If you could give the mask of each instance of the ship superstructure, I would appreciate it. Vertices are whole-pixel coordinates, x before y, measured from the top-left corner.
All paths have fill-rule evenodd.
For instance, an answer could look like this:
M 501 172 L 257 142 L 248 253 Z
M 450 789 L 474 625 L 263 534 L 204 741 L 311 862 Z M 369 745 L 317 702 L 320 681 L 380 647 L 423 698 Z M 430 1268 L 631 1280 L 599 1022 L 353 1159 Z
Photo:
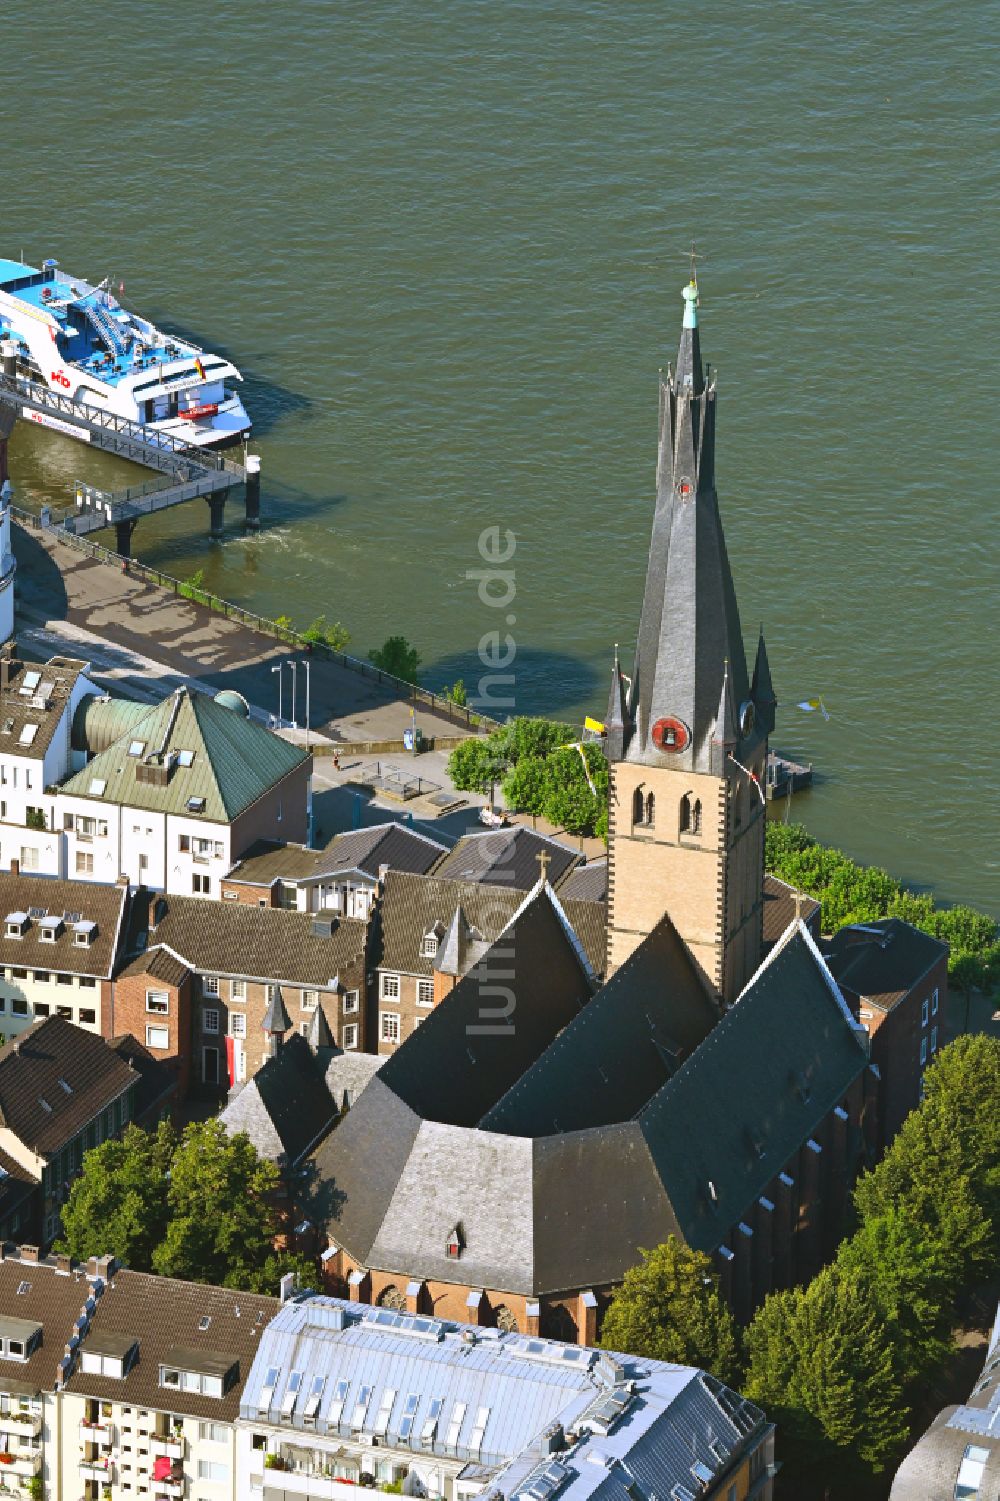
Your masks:
M 231 362 L 164 331 L 120 304 L 107 278 L 96 286 L 63 272 L 55 260 L 46 260 L 40 268 L 0 259 L 0 338 L 14 344 L 19 366 L 29 377 L 97 412 L 122 417 L 166 433 L 182 443 L 199 446 L 231 442 L 250 430 L 250 420 L 234 385 L 243 378 Z

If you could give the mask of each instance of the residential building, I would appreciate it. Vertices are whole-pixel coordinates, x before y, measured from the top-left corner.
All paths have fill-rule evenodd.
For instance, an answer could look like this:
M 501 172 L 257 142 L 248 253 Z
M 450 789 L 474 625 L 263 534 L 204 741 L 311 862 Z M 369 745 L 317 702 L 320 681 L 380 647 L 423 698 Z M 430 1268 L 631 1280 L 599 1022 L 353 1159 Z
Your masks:
M 558 890 L 564 878 L 582 864 L 582 856 L 562 842 L 520 825 L 471 833 L 458 840 L 434 869 L 434 874 L 439 878 L 516 888 L 526 893 L 534 887 L 540 875 L 539 857 L 544 856 L 547 879 Z
M 945 1407 L 900 1464 L 892 1484 L 888 1501 L 985 1501 L 1000 1494 L 1000 1312 L 998 1308 L 984 1366 L 967 1402 Z
M 348 1050 L 365 1048 L 368 923 L 327 913 L 313 914 L 140 891 L 135 896 L 126 948 L 127 962 L 116 985 L 116 1028 L 143 1039 L 156 1058 L 176 1057 L 182 1078 L 216 1092 L 248 1081 L 273 1052 L 275 1037 L 308 1033 L 316 1010 L 321 1009 L 335 1046 Z
M 311 756 L 249 719 L 229 695 L 216 699 L 182 688 L 141 716 L 127 715 L 133 721 L 125 734 L 97 752 L 53 794 L 50 825 L 65 841 L 64 870 L 77 877 L 107 880 L 125 873 L 133 885 L 195 896 L 219 897 L 222 878 L 236 861 L 260 839 L 306 841 L 309 831 L 311 800 Z M 88 744 L 99 745 L 108 732 L 104 721 L 113 711 L 87 707 L 83 732 Z M 115 729 L 121 711 L 114 707 Z
M 353 1494 L 349 1486 L 457 1501 L 489 1496 L 498 1501 L 622 1501 L 655 1496 L 680 1501 L 768 1501 L 772 1494 L 774 1429 L 759 1409 L 699 1369 L 564 1345 L 501 1330 L 481 1330 L 387 1306 L 369 1310 L 341 1300 L 307 1294 L 286 1302 L 265 1328 L 243 1393 L 237 1430 L 237 1466 L 252 1501 L 338 1501 Z
M 388 871 L 384 879 L 373 940 L 373 962 L 376 978 L 376 994 L 371 998 L 368 1034 L 372 1051 L 391 1054 L 485 954 L 511 922 L 525 899 L 519 887 L 479 881 L 462 881 Z M 554 897 L 555 904 L 578 938 L 592 973 L 598 974 L 604 957 L 605 921 L 603 904 L 588 902 L 566 902 Z
M 102 1039 L 56 1016 L 35 1023 L 0 1050 L 0 1154 L 14 1161 L 35 1186 L 29 1201 L 10 1212 L 0 1228 L 12 1235 L 30 1236 L 47 1246 L 60 1232 L 60 1208 L 69 1194 L 71 1182 L 82 1168 L 84 1152 L 120 1133 L 135 1117 L 135 1099 L 141 1077 L 129 1061 Z
M 52 801 L 46 790 L 62 781 L 73 769 L 71 730 L 77 707 L 86 697 L 99 691 L 88 677 L 89 663 L 58 655 L 39 665 L 19 659 L 14 641 L 8 639 L 0 648 L 0 868 L 8 869 L 14 860 L 23 871 L 65 875 L 64 852 L 51 811 Z M 117 870 L 106 872 L 104 879 L 114 880 Z
M 114 1034 L 114 979 L 126 918 L 128 895 L 127 882 L 107 885 L 23 874 L 14 858 L 9 873 L 0 873 L 0 1042 L 10 1040 L 39 1020 L 55 1015 L 108 1039 Z
M 276 1299 L 120 1269 L 112 1257 L 92 1258 L 85 1268 L 62 1256 L 40 1260 L 36 1248 L 24 1247 L 0 1253 L 0 1429 L 8 1456 L 0 1482 L 6 1492 L 8 1475 L 19 1487 L 34 1475 L 41 1479 L 44 1497 L 72 1497 L 74 1501 L 124 1501 L 133 1497 L 191 1497 L 195 1501 L 243 1501 L 247 1491 L 236 1472 L 235 1424 L 242 1392 L 266 1326 L 280 1305 Z
M 335 834 L 323 849 L 314 850 L 298 845 L 262 842 L 250 849 L 221 882 L 221 897 L 262 906 L 280 906 L 302 911 L 325 911 L 365 920 L 372 910 L 381 877 L 390 870 L 427 874 L 446 853 L 447 846 L 396 821 Z
M 871 1060 L 880 1072 L 881 1145 L 886 1147 L 923 1096 L 923 1076 L 947 1040 L 948 1006 L 948 945 L 903 921 L 890 918 L 841 928 L 826 947 L 826 960 L 849 1006 L 871 1037 Z

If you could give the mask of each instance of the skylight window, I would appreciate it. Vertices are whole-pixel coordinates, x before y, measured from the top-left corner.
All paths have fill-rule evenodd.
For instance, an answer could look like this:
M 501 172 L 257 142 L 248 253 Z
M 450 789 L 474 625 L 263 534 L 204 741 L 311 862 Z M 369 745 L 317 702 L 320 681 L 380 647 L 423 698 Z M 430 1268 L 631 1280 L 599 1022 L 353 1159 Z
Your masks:
M 327 1420 L 329 1426 L 335 1426 L 340 1423 L 350 1383 L 345 1378 L 337 1381 Z
M 293 1412 L 302 1382 L 303 1372 L 299 1370 L 293 1370 L 290 1374 L 281 1405 L 281 1417 L 290 1418 Z
M 13 733 L 15 721 L 11 716 L 4 719 L 2 727 L 2 733 L 7 734 L 11 734 Z
M 141 740 L 132 740 L 127 751 L 128 756 L 137 758 L 143 755 L 145 748 L 145 742 Z
M 188 811 L 192 813 L 201 813 L 205 810 L 206 800 L 204 797 L 190 797 L 187 801 L 186 806 Z
M 691 1467 L 691 1473 L 694 1479 L 703 1485 L 708 1485 L 714 1479 L 714 1471 L 706 1464 L 700 1460 L 696 1460 Z
M 107 784 L 106 779 L 94 778 L 90 781 L 89 789 L 90 795 L 99 797 L 104 795 Z
M 17 1287 L 17 1296 L 23 1296 L 30 1292 L 32 1285 L 30 1281 L 22 1280 Z
M 180 750 L 178 753 L 178 765 L 182 768 L 188 769 L 193 765 L 195 757 L 195 752 L 190 750 Z
M 352 1430 L 359 1430 L 363 1428 L 365 1417 L 372 1393 L 372 1387 L 364 1384 L 360 1389 L 354 1407 L 351 1424 Z
M 58 1080 L 59 1085 L 67 1095 L 73 1095 L 73 1088 L 64 1077 L 60 1076 Z
M 467 1410 L 467 1404 L 458 1400 L 453 1407 L 447 1433 L 446 1444 L 449 1449 L 457 1447 L 462 1424 Z
M 425 1445 L 433 1443 L 435 1438 L 439 1419 L 445 1400 L 436 1398 L 431 1401 L 429 1410 L 421 1431 L 421 1443 Z
M 38 1102 L 45 1112 L 52 1113 L 53 1106 L 43 1097 L 39 1096 L 38 1098 Z
M 28 722 L 22 728 L 19 737 L 18 743 L 23 746 L 30 746 L 33 742 L 37 734 L 39 727 L 36 723 Z
M 483 1440 L 490 1412 L 489 1407 L 480 1407 L 477 1412 L 475 1422 L 469 1442 L 469 1448 L 474 1456 L 478 1456 Z
M 384 1437 L 388 1430 L 389 1419 L 397 1393 L 397 1389 L 387 1388 L 383 1392 L 373 1431 L 376 1436 Z
M 268 1367 L 261 1391 L 258 1406 L 259 1415 L 268 1415 L 275 1389 L 280 1375 L 280 1367 Z
M 406 1441 L 411 1437 L 415 1416 L 419 1402 L 419 1394 L 411 1393 L 406 1398 L 402 1415 L 399 1426 L 399 1436 L 401 1440 Z
M 303 1417 L 305 1421 L 315 1422 L 325 1384 L 325 1377 L 317 1374 L 313 1379 L 311 1389 L 303 1413 Z
M 24 696 L 30 696 L 35 692 L 41 680 L 41 671 L 30 670 L 25 672 L 22 682 L 19 689 L 20 694 Z
M 211 1324 L 211 1316 L 204 1315 L 199 1320 L 198 1327 L 199 1331 L 203 1332 L 207 1331 Z
M 44 919 L 47 915 L 47 909 L 39 906 L 32 906 L 28 908 L 28 916 L 36 920 Z

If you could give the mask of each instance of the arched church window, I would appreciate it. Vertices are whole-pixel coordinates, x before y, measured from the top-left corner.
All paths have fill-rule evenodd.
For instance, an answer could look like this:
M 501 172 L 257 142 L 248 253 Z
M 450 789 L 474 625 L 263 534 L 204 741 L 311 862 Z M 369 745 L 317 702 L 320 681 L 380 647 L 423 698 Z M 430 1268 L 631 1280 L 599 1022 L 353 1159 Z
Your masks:
M 691 798 L 686 793 L 681 799 L 680 803 L 679 824 L 681 834 L 691 833 L 692 813 Z
M 502 1333 L 512 1333 L 518 1331 L 518 1322 L 516 1316 L 510 1308 L 500 1303 L 495 1310 L 495 1320 L 496 1328 Z
M 700 835 L 702 831 L 702 805 L 700 799 L 696 799 L 691 809 L 691 832 L 695 835 Z
M 379 1307 L 401 1312 L 406 1311 L 406 1297 L 396 1285 L 389 1284 L 378 1296 L 376 1302 Z
M 642 825 L 644 821 L 644 812 L 645 806 L 643 793 L 640 787 L 635 789 L 633 796 L 632 819 L 634 825 Z
M 655 822 L 655 801 L 654 794 L 651 792 L 647 794 L 645 808 L 645 822 L 647 826 L 653 827 Z

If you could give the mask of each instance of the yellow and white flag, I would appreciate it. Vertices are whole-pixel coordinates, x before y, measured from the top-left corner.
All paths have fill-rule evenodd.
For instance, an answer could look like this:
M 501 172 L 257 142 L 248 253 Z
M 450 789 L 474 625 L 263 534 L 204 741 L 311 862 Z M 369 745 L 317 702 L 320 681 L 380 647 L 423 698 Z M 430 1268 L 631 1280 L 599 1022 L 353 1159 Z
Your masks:
M 819 711 L 822 715 L 825 721 L 829 721 L 830 716 L 822 699 L 817 697 L 798 702 L 796 705 L 800 710 L 807 712 Z

